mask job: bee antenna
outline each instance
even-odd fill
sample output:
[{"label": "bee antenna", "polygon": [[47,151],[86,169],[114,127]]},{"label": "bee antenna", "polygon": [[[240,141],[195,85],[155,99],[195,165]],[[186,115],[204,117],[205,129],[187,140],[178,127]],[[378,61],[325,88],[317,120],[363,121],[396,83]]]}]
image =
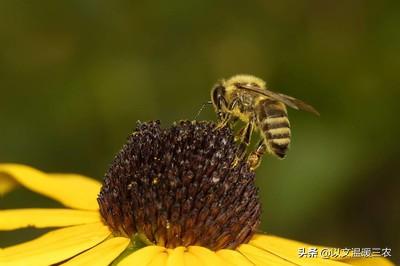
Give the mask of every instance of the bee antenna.
[{"label": "bee antenna", "polygon": [[196,115],[193,120],[196,120],[201,113],[203,109],[204,109],[206,105],[209,105],[213,103],[210,101],[206,101],[208,102],[204,102]]}]

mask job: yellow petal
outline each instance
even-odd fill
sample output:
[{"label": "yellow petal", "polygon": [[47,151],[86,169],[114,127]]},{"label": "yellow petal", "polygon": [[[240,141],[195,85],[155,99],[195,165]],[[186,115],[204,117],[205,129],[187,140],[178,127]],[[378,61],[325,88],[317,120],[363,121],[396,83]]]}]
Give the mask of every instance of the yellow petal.
[{"label": "yellow petal", "polygon": [[167,266],[184,266],[184,253],[186,248],[184,247],[176,247],[178,248],[168,250],[168,255]]},{"label": "yellow petal", "polygon": [[189,246],[188,248],[188,252],[189,252],[196,256],[201,261],[202,265],[210,265],[219,266],[219,265],[223,266],[230,265],[230,263],[228,262],[224,262],[220,257],[216,255],[216,253],[206,248],[198,246]]},{"label": "yellow petal", "polygon": [[81,225],[55,230],[45,234],[37,239],[3,249],[1,260],[14,266],[23,265],[33,265],[37,266],[54,264],[74,256],[100,243],[110,235],[109,229],[101,223],[92,223],[94,224]]},{"label": "yellow petal", "polygon": [[108,265],[123,252],[128,245],[130,241],[128,238],[120,237],[115,237],[107,240],[103,242],[89,250],[73,258],[67,262],[61,265],[70,266],[88,266],[86,265],[106,266]]},{"label": "yellow petal", "polygon": [[17,184],[14,179],[11,178],[7,176],[3,175],[0,174],[0,196],[2,196],[4,195],[13,189]]},{"label": "yellow petal", "polygon": [[61,227],[75,225],[92,223],[101,221],[100,215],[98,211],[73,210],[69,209],[16,209],[12,210],[0,210],[0,230],[12,230],[20,228],[29,227],[43,228],[48,227]]},{"label": "yellow petal", "polygon": [[88,178],[80,175],[72,174],[48,174],[27,166],[15,164],[0,164],[0,181],[4,179],[5,177],[12,178],[25,187],[33,191],[51,198],[60,202],[66,206],[77,209],[92,210],[98,210],[97,196],[101,188],[101,184],[93,179]]},{"label": "yellow petal", "polygon": [[268,257],[272,259],[272,257],[278,258],[281,264],[277,265],[288,265],[282,263],[286,262],[290,262],[290,265],[296,264],[300,265],[309,266],[334,266],[349,265],[340,261],[321,258],[300,258],[298,254],[298,248],[309,247],[310,245],[299,242],[277,237],[273,236],[265,235],[255,235],[249,243],[252,246],[263,252],[257,254]]},{"label": "yellow petal", "polygon": [[163,266],[167,265],[168,255],[166,252],[160,252],[162,253],[158,253],[148,265],[151,266]]},{"label": "yellow petal", "polygon": [[391,262],[387,259],[381,257],[377,257],[375,258],[354,258],[343,260],[343,262],[345,262],[349,264],[349,265],[362,266],[395,266],[395,264]]},{"label": "yellow petal", "polygon": [[255,264],[253,263],[239,252],[234,250],[223,249],[216,252],[216,253],[221,259],[230,263],[233,265],[242,266],[251,266]]},{"label": "yellow petal", "polygon": [[147,246],[136,251],[131,254],[123,259],[117,264],[120,266],[129,266],[133,265],[138,266],[144,266],[148,265],[151,261],[161,254],[166,252],[166,250],[164,247],[156,246]]},{"label": "yellow petal", "polygon": [[184,265],[187,266],[204,266],[204,265],[199,258],[198,258],[193,254],[189,252],[185,252],[184,255]]},{"label": "yellow petal", "polygon": [[247,244],[242,244],[236,249],[239,251],[249,260],[256,265],[270,265],[289,266],[293,266],[293,263],[290,262],[280,257],[260,249],[251,245]]}]

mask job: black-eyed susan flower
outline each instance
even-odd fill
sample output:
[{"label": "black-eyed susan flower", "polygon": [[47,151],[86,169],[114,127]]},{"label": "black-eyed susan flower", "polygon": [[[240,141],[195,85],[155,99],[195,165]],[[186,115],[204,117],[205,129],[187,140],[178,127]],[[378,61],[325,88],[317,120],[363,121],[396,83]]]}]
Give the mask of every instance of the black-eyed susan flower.
[{"label": "black-eyed susan flower", "polygon": [[19,185],[58,201],[66,207],[61,209],[12,209],[0,211],[0,230],[12,230],[25,227],[46,228],[58,228],[31,241],[0,249],[0,265],[131,265],[275,265],[289,266],[298,265],[394,265],[382,258],[301,258],[298,254],[298,249],[309,245],[269,235],[256,233],[260,220],[261,207],[254,181],[255,176],[244,161],[231,166],[238,151],[231,130],[226,128],[215,130],[214,124],[206,122],[183,122],[163,130],[156,121],[139,125],[118,154],[106,174],[103,185],[92,179],[74,174],[47,174],[27,166],[12,164],[0,164],[0,193],[4,193]]}]

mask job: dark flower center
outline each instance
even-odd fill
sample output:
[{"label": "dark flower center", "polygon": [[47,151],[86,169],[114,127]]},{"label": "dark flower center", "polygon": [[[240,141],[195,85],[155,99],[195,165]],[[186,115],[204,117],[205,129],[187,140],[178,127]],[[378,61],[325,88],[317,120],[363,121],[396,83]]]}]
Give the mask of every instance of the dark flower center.
[{"label": "dark flower center", "polygon": [[261,209],[257,189],[254,183],[255,176],[244,160],[233,166],[231,165],[238,152],[238,146],[235,142],[233,134],[229,128],[215,129],[215,124],[210,122],[195,122],[183,121],[165,129],[161,128],[159,122],[140,123],[135,132],[129,136],[127,142],[115,158],[105,176],[104,183],[98,198],[101,215],[114,234],[130,237],[138,235],[147,242],[171,248],[179,246],[199,245],[215,250],[226,248],[234,248],[249,241],[260,222]]}]

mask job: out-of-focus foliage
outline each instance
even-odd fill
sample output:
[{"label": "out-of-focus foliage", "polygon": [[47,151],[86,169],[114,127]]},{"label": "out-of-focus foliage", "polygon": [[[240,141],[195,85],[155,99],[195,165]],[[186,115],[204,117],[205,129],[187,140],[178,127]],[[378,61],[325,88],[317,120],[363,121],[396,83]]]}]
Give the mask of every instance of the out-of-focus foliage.
[{"label": "out-of-focus foliage", "polygon": [[[400,1],[294,1],[185,1],[181,0],[163,1],[14,1],[0,1],[0,161],[24,163],[49,171],[77,172],[100,178],[138,120],[160,119],[165,126],[176,120],[193,118],[201,104],[209,98],[209,90],[216,80],[238,73],[249,73],[265,78],[271,88],[303,99],[320,109],[321,118],[290,110],[293,133],[293,142],[287,160],[280,161],[272,157],[266,158],[257,173],[263,201],[263,231],[305,241],[344,247],[391,247],[395,255],[400,248],[399,146],[400,50]],[[38,206],[37,197],[23,190],[17,190],[0,201],[0,208]],[[207,109],[201,114],[200,119],[214,119],[213,110]],[[10,236],[9,243],[21,241]]]}]

